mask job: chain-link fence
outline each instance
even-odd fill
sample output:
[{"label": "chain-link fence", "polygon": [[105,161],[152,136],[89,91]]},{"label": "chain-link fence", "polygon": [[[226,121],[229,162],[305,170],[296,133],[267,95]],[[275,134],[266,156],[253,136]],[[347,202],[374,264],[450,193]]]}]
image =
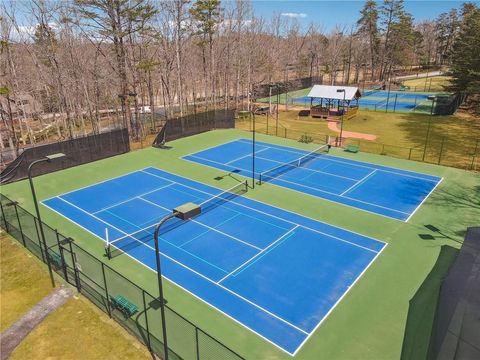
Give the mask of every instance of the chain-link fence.
[{"label": "chain-link fence", "polygon": [[213,110],[205,112],[192,114],[181,117],[169,119],[165,123],[154,140],[153,145],[157,147],[162,146],[166,141],[170,141],[181,138],[198,134],[204,132],[216,129],[226,129],[235,127],[235,110],[225,110]]},{"label": "chain-link fence", "polygon": [[16,181],[26,178],[28,174],[28,167],[34,161],[43,158],[47,155],[58,153],[63,153],[67,156],[60,161],[51,162],[47,162],[40,164],[33,169],[34,176],[48,173],[117,155],[130,151],[129,137],[127,129],[120,129],[98,134],[84,136],[68,140],[45,144],[26,149],[0,173],[0,183],[3,184]]},{"label": "chain-link fence", "polygon": [[[47,249],[42,246],[38,219],[6,196],[0,193],[0,207],[1,213],[0,226],[39,259],[46,263],[48,257],[54,271],[67,282],[73,286],[83,295],[122,326],[137,337],[153,353],[163,359],[164,351],[161,325],[163,321],[161,316],[159,299],[131,281],[78,245],[72,238],[68,238],[46,224],[42,222]],[[165,313],[170,359],[226,359],[240,360],[244,358],[236,353],[185,318],[166,304]],[[113,306],[112,299],[120,295],[125,298],[138,309],[132,316],[127,316]]]},{"label": "chain-link fence", "polygon": [[[339,137],[323,133],[312,132],[296,130],[286,127],[279,121],[277,122],[275,118],[270,118],[268,122],[266,117],[257,116],[255,127],[256,132],[304,142],[311,142],[319,144],[324,144],[328,143],[334,146],[340,146],[354,145],[358,146],[360,151],[399,158],[470,170],[475,171],[480,171],[480,139],[473,140],[444,138],[439,140],[437,139],[426,139],[424,144],[416,147],[407,147],[366,140],[349,138],[343,138],[341,142]],[[249,115],[248,117],[239,117],[236,121],[236,128],[251,131],[253,130],[253,124],[252,119]]]},{"label": "chain-link fence", "polygon": [[[460,105],[466,100],[466,93],[440,94],[426,94],[394,91],[378,90],[367,90],[357,102],[353,101],[351,105],[357,106],[362,109],[379,112],[395,113],[400,112],[408,112],[435,115],[450,115],[454,114]],[[290,93],[287,98],[284,93],[278,100],[278,103],[291,107],[295,106],[304,108],[308,108],[319,104],[319,98],[309,98],[308,96],[296,93]],[[277,98],[272,95],[271,100],[262,98],[262,102],[270,102],[273,104],[277,104]]]}]

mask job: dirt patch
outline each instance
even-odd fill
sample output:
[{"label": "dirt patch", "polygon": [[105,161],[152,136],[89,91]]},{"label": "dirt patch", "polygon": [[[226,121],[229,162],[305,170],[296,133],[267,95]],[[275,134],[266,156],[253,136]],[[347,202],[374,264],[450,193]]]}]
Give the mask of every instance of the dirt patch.
[{"label": "dirt patch", "polygon": [[[372,141],[376,139],[377,137],[376,135],[370,134],[360,133],[356,132],[344,131],[342,133],[342,137],[349,138],[354,138],[368,140]],[[331,130],[339,133],[340,131],[339,127],[338,126],[338,122],[334,121],[329,121],[328,124],[328,128]]]}]

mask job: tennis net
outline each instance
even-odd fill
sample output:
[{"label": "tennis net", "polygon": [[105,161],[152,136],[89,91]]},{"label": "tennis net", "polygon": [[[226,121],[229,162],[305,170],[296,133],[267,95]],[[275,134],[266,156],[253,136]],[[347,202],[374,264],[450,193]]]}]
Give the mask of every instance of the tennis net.
[{"label": "tennis net", "polygon": [[[154,233],[156,224],[161,220],[159,218],[156,222],[149,226],[132,233],[123,236],[110,242],[107,240],[105,248],[106,255],[108,259],[111,259],[129,251],[141,245],[149,247],[153,250],[154,248]],[[206,200],[199,204],[201,210],[201,214],[204,214],[223,204],[232,200],[237,197],[242,195],[248,191],[248,183],[245,181]],[[164,234],[187,222],[178,218],[177,218],[173,218],[160,229],[160,235]]]},{"label": "tennis net", "polygon": [[259,178],[259,184],[275,178],[286,173],[287,172],[296,168],[303,166],[311,161],[316,159],[324,154],[328,153],[330,146],[328,145],[323,145],[315,150],[301,157],[289,162],[281,164],[273,168],[260,173]]}]

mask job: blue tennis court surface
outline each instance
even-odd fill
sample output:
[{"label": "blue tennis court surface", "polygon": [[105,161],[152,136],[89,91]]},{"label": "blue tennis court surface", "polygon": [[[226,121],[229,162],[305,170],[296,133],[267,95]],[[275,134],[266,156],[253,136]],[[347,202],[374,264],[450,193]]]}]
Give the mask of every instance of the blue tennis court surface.
[{"label": "blue tennis court surface", "polygon": [[[408,220],[440,182],[441,178],[434,176],[341,158],[325,154],[317,157],[300,167],[292,166],[285,172],[276,177],[269,179],[268,182],[291,189],[366,211],[404,221]],[[185,156],[184,159],[230,172],[234,171],[248,177],[252,175],[252,141],[245,139],[239,139],[218,146]],[[256,177],[264,172],[295,160],[309,153],[299,149],[261,142],[257,142],[256,151]]]},{"label": "blue tennis court surface", "polygon": [[[163,274],[166,278],[288,353],[294,355],[385,247],[385,243],[241,196],[234,196],[225,201],[208,201],[201,215],[180,224],[181,220],[175,219],[159,234]],[[155,224],[175,207],[187,202],[201,203],[221,194],[221,190],[154,168],[148,168],[45,200],[43,204],[105,241],[107,228],[110,242],[127,254],[151,269],[155,269],[153,234]],[[226,199],[223,194],[216,199]]]},{"label": "blue tennis court surface", "polygon": [[[424,105],[427,101],[429,96],[435,94],[405,92],[397,91],[391,91],[391,92],[380,90],[372,91],[365,91],[358,102],[358,106],[361,108],[374,109],[384,109],[402,111],[410,111],[414,109],[419,105]],[[293,98],[293,103],[294,103],[306,106],[310,106],[310,102],[311,98],[307,96],[300,97]],[[319,98],[314,98],[312,105],[319,105],[320,103]],[[355,100],[352,104],[356,104]]]}]

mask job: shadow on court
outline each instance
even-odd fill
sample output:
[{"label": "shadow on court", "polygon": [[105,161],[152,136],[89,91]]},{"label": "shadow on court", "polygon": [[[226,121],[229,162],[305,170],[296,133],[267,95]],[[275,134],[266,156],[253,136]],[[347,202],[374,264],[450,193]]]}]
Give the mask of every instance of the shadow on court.
[{"label": "shadow on court", "polygon": [[457,255],[459,250],[449,246],[442,246],[437,260],[432,269],[410,301],[408,315],[405,330],[401,358],[402,360],[425,359],[431,359],[431,342],[432,334],[435,324],[435,319],[438,300],[442,283]]}]

